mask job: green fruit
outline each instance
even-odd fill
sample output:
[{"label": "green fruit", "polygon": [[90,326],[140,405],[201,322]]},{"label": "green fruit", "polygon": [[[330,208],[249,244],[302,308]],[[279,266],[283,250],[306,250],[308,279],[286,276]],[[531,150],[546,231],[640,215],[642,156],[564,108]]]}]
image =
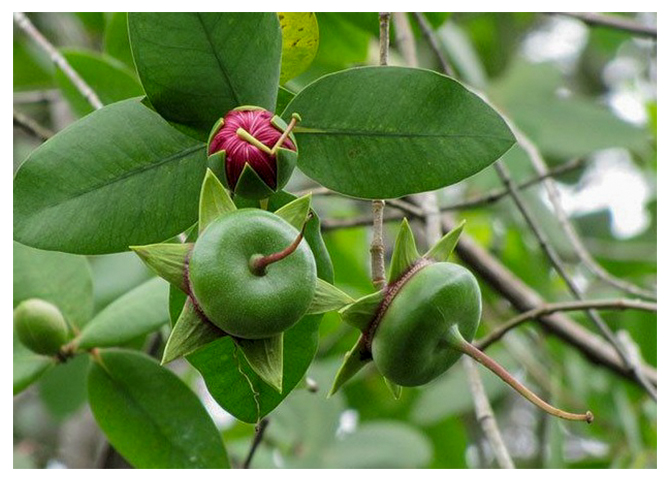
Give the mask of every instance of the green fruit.
[{"label": "green fruit", "polygon": [[69,340],[69,330],[66,322],[59,309],[51,303],[36,298],[23,301],[14,310],[14,329],[20,341],[33,352],[46,355],[57,355],[61,348]]},{"label": "green fruit", "polygon": [[261,272],[254,269],[252,265],[256,259],[278,253],[294,243],[300,232],[280,217],[267,211],[256,209],[241,209],[218,218],[209,225],[195,243],[188,265],[188,275],[192,298],[205,315],[213,324],[234,337],[249,339],[267,338],[285,331],[299,321],[307,310],[314,295],[316,280],[316,264],[312,253],[306,242],[300,242],[294,252],[269,265]]},{"label": "green fruit", "polygon": [[454,325],[466,341],[471,341],[476,332],[481,314],[481,293],[475,277],[466,269],[454,263],[439,262],[430,264],[420,269],[409,278],[399,280],[405,282],[390,300],[388,306],[379,320],[372,341],[372,357],[381,374],[398,385],[413,386],[425,384],[443,373],[453,365],[463,353],[444,342]]}]

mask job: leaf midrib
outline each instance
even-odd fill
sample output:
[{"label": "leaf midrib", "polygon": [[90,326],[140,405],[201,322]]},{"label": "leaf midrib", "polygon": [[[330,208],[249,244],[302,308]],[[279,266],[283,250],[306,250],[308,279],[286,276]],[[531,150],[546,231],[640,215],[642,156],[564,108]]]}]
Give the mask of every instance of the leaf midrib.
[{"label": "leaf midrib", "polygon": [[500,140],[514,142],[516,139],[508,137],[495,135],[467,134],[453,134],[415,133],[381,132],[356,131],[346,130],[328,130],[314,129],[306,127],[296,127],[293,132],[297,135],[305,134],[310,135],[339,136],[379,137],[406,138],[483,138]]}]

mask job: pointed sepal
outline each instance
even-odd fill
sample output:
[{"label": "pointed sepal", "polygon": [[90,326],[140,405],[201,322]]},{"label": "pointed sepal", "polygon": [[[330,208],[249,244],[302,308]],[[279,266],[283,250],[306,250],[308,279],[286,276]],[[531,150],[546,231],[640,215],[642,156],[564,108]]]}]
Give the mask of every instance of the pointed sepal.
[{"label": "pointed sepal", "polygon": [[311,207],[311,193],[294,200],[288,203],[277,210],[274,213],[279,216],[290,224],[295,228],[300,231],[305,223]]},{"label": "pointed sepal", "polygon": [[371,354],[367,349],[364,337],[361,335],[355,345],[350,351],[346,353],[344,360],[337,373],[334,382],[328,395],[329,397],[335,394],[341,387],[347,381],[351,378],[367,364],[372,360]]},{"label": "pointed sepal", "polygon": [[397,401],[401,396],[402,392],[402,386],[396,384],[387,378],[383,377],[386,385],[393,396]]},{"label": "pointed sepal", "polygon": [[223,215],[235,211],[237,207],[230,197],[227,191],[213,172],[208,168],[201,189],[199,205],[199,233],[202,233],[211,222]]},{"label": "pointed sepal", "polygon": [[193,247],[193,243],[162,243],[153,245],[139,246],[131,246],[130,249],[135,252],[148,267],[158,275],[183,291],[188,293],[187,280],[187,267],[188,257]]},{"label": "pointed sepal", "polygon": [[225,171],[226,151],[221,149],[220,151],[213,153],[207,157],[207,168],[213,172],[215,176],[223,181],[226,188],[229,188],[226,177]]},{"label": "pointed sepal", "polygon": [[282,392],[283,374],[283,332],[278,335],[262,339],[242,339],[236,338],[235,341],[242,351],[249,365],[261,379],[280,393]]},{"label": "pointed sepal", "polygon": [[[288,182],[297,164],[298,156],[298,152],[285,148],[279,148],[276,153],[277,177],[277,185],[276,190],[278,191],[284,187]],[[291,134],[290,137],[297,149],[297,144]]]},{"label": "pointed sepal", "polygon": [[244,166],[236,184],[234,192],[238,195],[255,200],[266,198],[271,196],[276,192],[271,187],[267,185],[250,165],[247,162]]},{"label": "pointed sepal", "polygon": [[196,308],[190,298],[188,298],[177,321],[174,326],[166,344],[161,362],[163,364],[168,363],[180,357],[188,355],[203,346],[226,335],[226,333],[216,327],[211,323],[203,318]]},{"label": "pointed sepal", "polygon": [[418,252],[413,234],[411,228],[407,219],[403,219],[399,232],[397,236],[390,266],[388,283],[392,283],[396,281],[416,263],[421,257]]},{"label": "pointed sepal", "polygon": [[354,303],[354,299],[336,287],[325,281],[317,277],[317,279],[314,297],[306,313],[307,315],[316,314],[320,314],[339,310],[348,305]]},{"label": "pointed sepal", "polygon": [[377,291],[375,293],[362,297],[355,302],[345,307],[339,311],[343,321],[357,328],[362,331],[367,331],[370,324],[374,319],[384,298],[384,291]]},{"label": "pointed sepal", "polygon": [[436,262],[446,262],[453,251],[459,239],[464,227],[465,221],[464,219],[460,224],[445,235],[424,255],[424,258],[433,260]]}]

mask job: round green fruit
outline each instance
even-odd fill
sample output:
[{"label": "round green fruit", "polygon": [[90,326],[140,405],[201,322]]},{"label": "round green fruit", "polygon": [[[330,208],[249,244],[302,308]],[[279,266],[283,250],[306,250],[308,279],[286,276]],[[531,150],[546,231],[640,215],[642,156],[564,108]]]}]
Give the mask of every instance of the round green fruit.
[{"label": "round green fruit", "polygon": [[196,242],[189,260],[188,273],[191,296],[207,318],[215,325],[232,336],[247,339],[265,338],[281,333],[297,323],[307,310],[313,298],[316,284],[316,265],[314,257],[307,243],[301,241],[292,253],[268,265],[260,271],[253,266],[257,259],[270,256],[286,249],[299,237],[300,232],[280,217],[267,211],[256,209],[241,209],[224,216],[211,223]]},{"label": "round green fruit", "polygon": [[429,264],[420,269],[407,279],[401,277],[400,282],[404,282],[394,297],[386,299],[387,307],[382,306],[381,316],[373,335],[371,347],[373,359],[381,374],[396,384],[404,386],[415,386],[425,384],[443,373],[457,361],[462,352],[451,347],[447,339],[452,328],[457,328],[463,338],[469,342],[475,335],[481,315],[481,294],[477,281],[470,271],[456,264],[442,262]]},{"label": "round green fruit", "polygon": [[69,330],[66,322],[59,309],[51,303],[36,298],[23,301],[14,310],[14,329],[21,343],[33,352],[46,355],[57,355],[61,348],[69,340]]}]

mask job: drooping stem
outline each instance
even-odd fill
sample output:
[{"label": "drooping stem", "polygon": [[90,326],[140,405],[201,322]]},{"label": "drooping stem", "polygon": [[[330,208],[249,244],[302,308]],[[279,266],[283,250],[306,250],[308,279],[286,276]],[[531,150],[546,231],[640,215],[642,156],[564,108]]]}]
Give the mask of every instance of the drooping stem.
[{"label": "drooping stem", "polygon": [[296,238],[289,246],[282,250],[268,255],[253,255],[250,261],[250,267],[253,273],[259,276],[262,276],[266,274],[266,268],[271,264],[281,260],[292,254],[298,247],[303,238],[307,223],[312,217],[311,211],[306,218],[301,230]]},{"label": "drooping stem", "polygon": [[268,154],[272,154],[271,149],[257,139],[247,131],[241,127],[236,130],[236,135],[241,139],[258,148],[264,152]]},{"label": "drooping stem", "polygon": [[550,414],[563,419],[577,421],[584,421],[590,424],[593,420],[593,415],[589,410],[584,414],[578,414],[567,412],[552,406],[541,399],[526,387],[518,381],[497,362],[465,340],[454,326],[449,332],[447,338],[444,339],[444,344],[469,356],[490,370],[529,401],[541,409]]},{"label": "drooping stem", "polygon": [[270,152],[271,155],[275,155],[277,150],[282,146],[284,142],[288,137],[291,132],[296,125],[301,119],[299,114],[293,112],[292,118],[286,129],[284,131],[273,147]]}]

